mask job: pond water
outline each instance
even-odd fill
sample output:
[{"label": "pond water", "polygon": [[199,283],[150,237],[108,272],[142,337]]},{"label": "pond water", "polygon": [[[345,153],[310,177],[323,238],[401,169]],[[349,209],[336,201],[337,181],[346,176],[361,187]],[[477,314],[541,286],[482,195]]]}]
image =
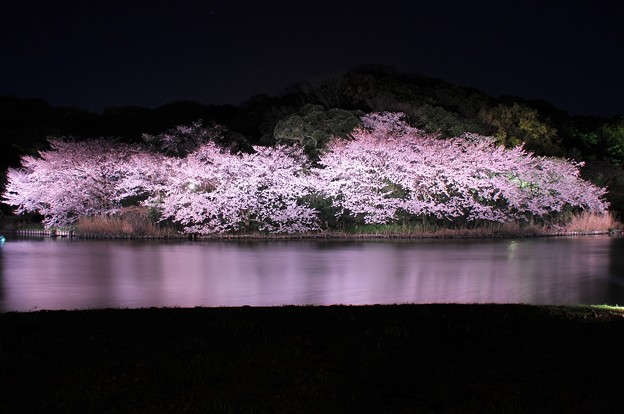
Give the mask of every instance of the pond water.
[{"label": "pond water", "polygon": [[198,242],[78,241],[63,239],[10,239],[0,247],[0,312],[48,309],[172,306],[266,306],[297,304],[480,303],[579,304],[599,304],[624,305],[624,238],[603,236],[568,238],[532,238],[481,240],[355,241],[264,241],[248,242],[222,241]]}]

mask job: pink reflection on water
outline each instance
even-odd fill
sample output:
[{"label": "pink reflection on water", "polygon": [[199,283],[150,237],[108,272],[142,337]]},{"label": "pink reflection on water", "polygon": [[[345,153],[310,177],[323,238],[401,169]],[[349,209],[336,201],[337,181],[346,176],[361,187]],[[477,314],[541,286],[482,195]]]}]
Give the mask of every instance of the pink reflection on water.
[{"label": "pink reflection on water", "polygon": [[605,303],[624,298],[623,289],[609,278],[613,247],[613,239],[596,237],[571,239],[530,239],[483,241],[431,241],[388,243],[312,242],[306,241],[290,242],[226,243],[222,242],[190,243],[79,242],[56,240],[17,240],[8,242],[0,253],[0,310],[62,309],[115,307],[181,306],[269,306],[287,304],[350,304],[451,302],[460,303]]}]

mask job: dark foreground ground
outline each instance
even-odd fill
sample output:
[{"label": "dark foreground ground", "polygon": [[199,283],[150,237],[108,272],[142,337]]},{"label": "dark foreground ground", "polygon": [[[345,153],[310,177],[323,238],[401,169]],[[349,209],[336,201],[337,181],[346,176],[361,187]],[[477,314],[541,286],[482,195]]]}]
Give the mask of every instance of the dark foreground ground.
[{"label": "dark foreground ground", "polygon": [[0,314],[0,413],[58,412],[65,413],[397,413],[624,413],[624,311],[583,307],[542,307],[511,305],[402,305],[398,306],[332,307],[222,308],[66,311]]}]

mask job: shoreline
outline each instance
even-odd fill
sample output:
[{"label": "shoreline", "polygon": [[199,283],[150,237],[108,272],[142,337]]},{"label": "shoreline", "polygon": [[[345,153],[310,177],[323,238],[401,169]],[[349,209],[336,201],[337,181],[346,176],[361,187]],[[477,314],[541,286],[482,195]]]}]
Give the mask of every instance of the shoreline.
[{"label": "shoreline", "polygon": [[21,237],[37,237],[66,238],[80,240],[191,240],[196,241],[219,240],[396,240],[447,239],[481,239],[561,237],[590,236],[607,235],[616,236],[624,234],[624,230],[618,229],[599,231],[579,231],[541,232],[529,231],[525,232],[485,231],[478,229],[473,231],[463,230],[442,229],[436,232],[408,233],[366,233],[332,232],[292,234],[266,234],[256,233],[234,234],[194,235],[169,235],[163,236],[133,235],[81,234],[74,231],[56,230],[21,230],[5,231],[4,235],[15,235]]},{"label": "shoreline", "polygon": [[563,223],[486,222],[464,223],[418,223],[356,224],[348,226],[339,226],[298,233],[270,233],[253,230],[242,230],[220,233],[201,234],[197,233],[183,233],[180,228],[124,218],[93,218],[80,221],[74,226],[63,228],[44,228],[41,222],[29,220],[20,220],[14,216],[9,220],[0,220],[0,231],[20,236],[51,237],[83,239],[139,240],[144,239],[179,240],[342,240],[435,239],[466,239],[540,237],[560,237],[615,234],[624,234],[624,225],[611,213],[598,215],[593,213],[581,213],[574,215]]}]

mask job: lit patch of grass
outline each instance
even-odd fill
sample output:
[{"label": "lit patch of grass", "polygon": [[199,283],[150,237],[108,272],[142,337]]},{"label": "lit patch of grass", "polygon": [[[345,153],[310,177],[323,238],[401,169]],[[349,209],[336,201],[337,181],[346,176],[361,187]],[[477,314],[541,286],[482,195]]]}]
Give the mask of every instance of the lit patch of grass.
[{"label": "lit patch of grass", "polygon": [[543,312],[551,317],[563,320],[573,320],[594,323],[608,321],[612,321],[617,319],[621,319],[624,315],[624,308],[617,305],[609,305],[603,304],[601,305],[586,305],[564,306],[538,306]]},{"label": "lit patch of grass", "polygon": [[624,306],[614,305],[592,305],[592,307],[601,311],[606,311],[624,316]]}]

